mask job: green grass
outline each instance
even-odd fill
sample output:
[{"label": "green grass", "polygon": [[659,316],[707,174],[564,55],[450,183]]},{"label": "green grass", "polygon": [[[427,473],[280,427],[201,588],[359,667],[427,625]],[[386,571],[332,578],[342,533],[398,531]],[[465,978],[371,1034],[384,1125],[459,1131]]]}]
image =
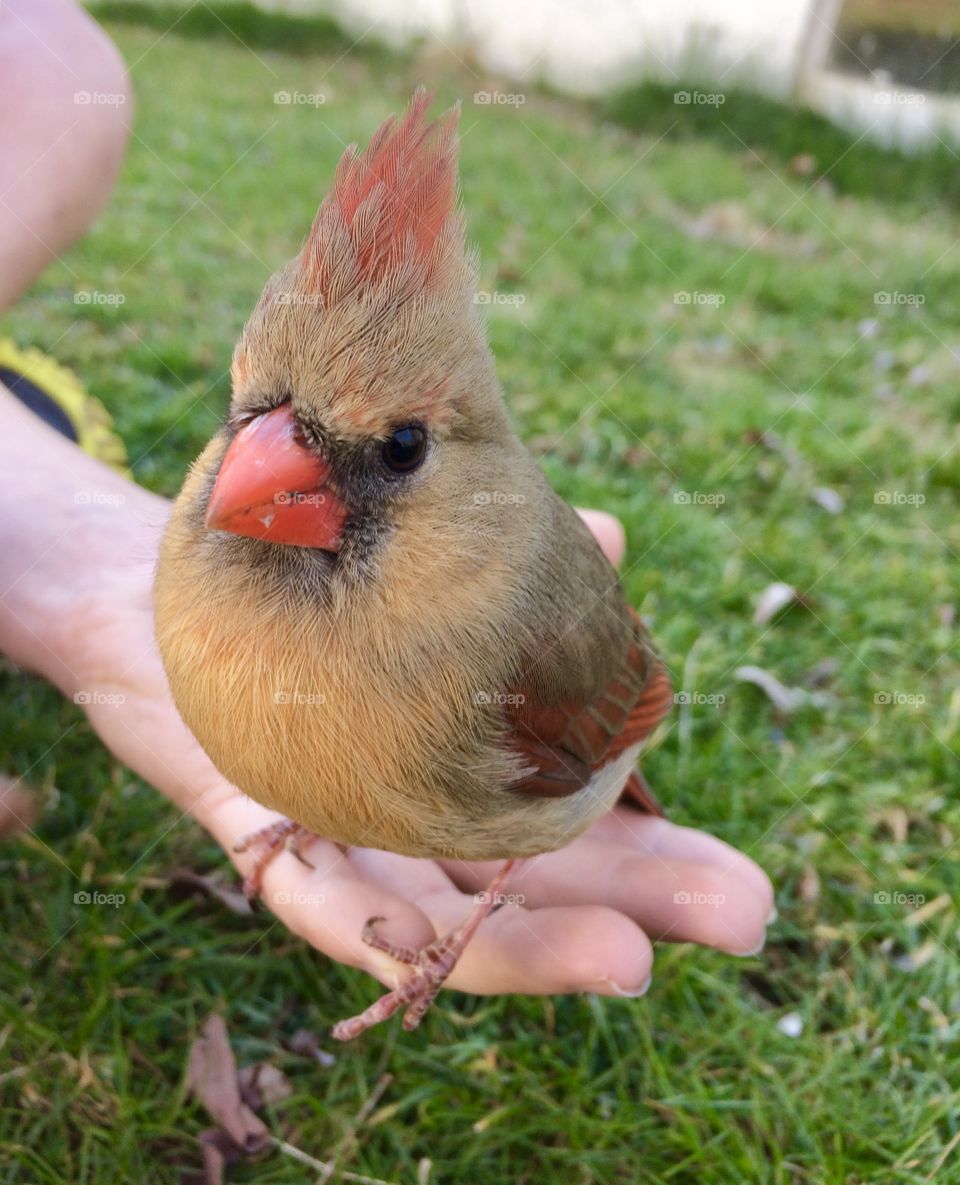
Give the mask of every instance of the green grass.
[{"label": "green grass", "polygon": [[[155,882],[174,867],[223,868],[225,858],[197,828],[105,754],[78,713],[44,685],[7,669],[0,677],[0,767],[26,772],[51,795],[39,836],[0,848],[0,1182],[178,1182],[207,1121],[183,1089],[185,1050],[210,1008],[223,1008],[241,1061],[270,1057],[287,1070],[297,1094],[270,1114],[272,1128],[322,1160],[386,1068],[395,1077],[348,1167],[393,1182],[413,1182],[426,1156],[439,1183],[874,1185],[960,1182],[960,1149],[936,1166],[960,1127],[960,970],[956,955],[960,843],[957,629],[940,608],[957,600],[960,258],[956,247],[955,170],[864,153],[850,182],[834,187],[790,170],[791,153],[809,152],[829,179],[845,176],[834,131],[805,117],[769,112],[780,132],[722,109],[709,113],[661,105],[604,113],[529,92],[522,108],[473,105],[472,92],[492,87],[457,64],[343,53],[337,44],[288,54],[281,39],[250,52],[232,36],[195,39],[117,21],[109,26],[134,69],[138,128],[115,200],[96,230],[6,318],[2,330],[75,366],[114,413],[143,484],[172,495],[226,406],[231,346],[268,273],[297,249],[345,141],[362,140],[426,78],[445,101],[464,96],[463,188],[471,235],[483,251],[483,287],[523,294],[522,306],[491,305],[490,333],[515,419],[559,490],[571,501],[615,510],[630,532],[625,581],[685,689],[726,700],[685,710],[645,768],[675,819],[711,830],[754,855],[774,877],[781,914],[762,957],[742,962],[688,947],[660,947],[654,988],[644,1001],[444,997],[416,1036],[385,1027],[323,1070],[281,1049],[298,1026],[318,1030],[371,998],[371,981],[313,953],[262,915],[238,919],[207,900],[174,897]],[[838,663],[820,704],[779,723],[758,691],[733,679],[737,665],[756,662],[794,685],[826,658]],[[810,604],[763,628],[750,623],[755,598],[775,578],[809,591]],[[303,1183],[303,1167],[279,1155],[231,1171],[231,1181]],[[875,892],[948,895],[948,906],[914,925],[907,905],[876,903]],[[119,909],[74,906],[77,880],[128,897]],[[121,308],[73,303],[80,289],[124,293]],[[842,493],[845,510],[831,516],[810,499],[816,485]],[[279,90],[326,94],[321,108],[273,103]],[[774,431],[799,457],[798,464],[754,441],[758,430]],[[744,146],[776,133],[788,147],[758,156]],[[923,296],[923,304],[875,304],[878,291]],[[803,1016],[802,1035],[788,1037],[776,1023],[791,1011]],[[932,958],[912,972],[900,960],[929,942]],[[875,702],[885,692],[926,697],[921,705]],[[926,500],[877,504],[880,490]],[[677,304],[678,292],[724,298]]]},{"label": "green grass", "polygon": [[[123,23],[147,28],[164,35],[172,31],[181,37],[212,38],[247,47],[258,52],[267,49],[300,55],[326,53],[336,55],[355,49],[355,43],[332,18],[317,14],[307,17],[265,10],[243,0],[213,0],[209,3],[198,3],[188,0],[170,4],[153,3],[148,0],[94,0],[86,6],[101,22],[117,24]],[[376,42],[364,43],[363,52],[366,57],[384,55],[384,48]]]},{"label": "green grass", "polygon": [[606,116],[638,132],[657,137],[662,135],[674,142],[711,142],[734,154],[742,154],[748,167],[767,165],[794,172],[801,163],[807,186],[816,181],[838,194],[871,200],[881,195],[890,201],[960,208],[960,172],[956,155],[946,143],[939,143],[928,152],[907,158],[898,148],[886,147],[834,125],[814,110],[793,108],[738,87],[723,88],[721,104],[703,103],[678,106],[673,98],[679,89],[713,94],[715,89],[709,83],[681,87],[648,81],[618,92],[599,105]]}]

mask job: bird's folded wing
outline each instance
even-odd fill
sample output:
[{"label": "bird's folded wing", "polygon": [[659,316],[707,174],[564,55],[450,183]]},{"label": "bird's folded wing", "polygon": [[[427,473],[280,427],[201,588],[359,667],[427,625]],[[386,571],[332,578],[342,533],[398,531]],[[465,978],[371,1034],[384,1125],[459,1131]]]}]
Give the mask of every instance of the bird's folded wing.
[{"label": "bird's folded wing", "polygon": [[[522,691],[510,697],[515,748],[533,771],[513,786],[516,791],[536,796],[563,797],[581,790],[601,767],[649,736],[665,716],[673,700],[670,680],[639,617],[634,613],[634,633],[621,667],[600,697],[587,704],[568,702],[547,706]],[[662,813],[643,781],[632,776],[624,790],[639,806],[653,813]]]}]

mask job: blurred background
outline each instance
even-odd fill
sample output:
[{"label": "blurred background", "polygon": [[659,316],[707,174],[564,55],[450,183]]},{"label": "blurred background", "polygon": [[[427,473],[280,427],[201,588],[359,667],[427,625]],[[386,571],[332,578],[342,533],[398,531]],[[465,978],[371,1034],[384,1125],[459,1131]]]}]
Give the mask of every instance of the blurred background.
[{"label": "blurred background", "polygon": [[[477,998],[446,992],[415,1038],[387,1032],[324,1058],[291,1040],[369,1002],[371,982],[322,958],[261,915],[232,914],[215,893],[184,894],[172,872],[185,868],[219,884],[226,860],[204,834],[102,750],[77,707],[8,665],[0,670],[0,768],[23,772],[45,803],[37,834],[0,847],[0,1059],[0,1134],[0,1182],[183,1182],[198,1163],[196,1137],[208,1121],[182,1089],[185,1053],[207,1012],[224,1012],[240,1059],[279,1066],[293,1090],[264,1111],[271,1130],[319,1161],[339,1157],[332,1177],[280,1153],[231,1168],[229,1180],[511,1183],[874,1185],[960,1182],[960,919],[960,662],[958,656],[960,301],[958,122],[960,8],[947,0],[591,1],[189,3],[113,0],[89,6],[125,55],[136,96],[135,130],[115,198],[96,228],[5,317],[0,331],[73,367],[112,412],[139,482],[171,497],[226,409],[231,348],[267,277],[297,250],[346,143],[362,141],[423,82],[437,92],[437,107],[462,102],[462,188],[469,236],[482,251],[481,296],[508,404],[520,432],[563,497],[620,515],[630,540],[622,578],[674,671],[677,705],[644,766],[673,819],[712,831],[754,856],[774,878],[780,914],[762,955],[742,961],[676,944],[658,946],[653,989],[644,1000]],[[76,908],[76,879],[126,900],[121,909]]]},{"label": "blurred background", "polygon": [[798,96],[818,110],[885,143],[928,144],[938,132],[955,138],[960,124],[956,99],[960,66],[960,10],[948,0],[783,0],[775,5],[758,0],[680,0],[666,7],[637,0],[602,0],[598,3],[556,0],[532,0],[521,7],[506,0],[478,3],[465,0],[342,0],[260,0],[266,10],[291,13],[336,12],[345,27],[363,37],[375,35],[402,46],[422,37],[452,43],[504,77],[547,83],[567,92],[600,95],[630,80],[678,78],[731,85],[744,84],[778,97]]}]

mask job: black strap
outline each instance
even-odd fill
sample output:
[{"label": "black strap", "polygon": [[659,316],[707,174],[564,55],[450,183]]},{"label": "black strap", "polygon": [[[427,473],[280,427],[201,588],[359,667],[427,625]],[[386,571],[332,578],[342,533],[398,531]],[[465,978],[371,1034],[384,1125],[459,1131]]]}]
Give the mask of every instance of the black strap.
[{"label": "black strap", "polygon": [[72,422],[64,411],[49,394],[15,371],[0,366],[0,381],[32,412],[51,427],[73,442],[78,443],[78,435]]}]

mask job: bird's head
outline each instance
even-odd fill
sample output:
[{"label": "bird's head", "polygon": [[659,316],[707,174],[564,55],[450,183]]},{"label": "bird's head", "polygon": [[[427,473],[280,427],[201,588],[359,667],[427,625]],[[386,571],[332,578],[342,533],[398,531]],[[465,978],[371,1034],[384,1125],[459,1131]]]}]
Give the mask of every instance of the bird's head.
[{"label": "bird's head", "polygon": [[372,548],[407,523],[429,521],[436,507],[447,503],[456,484],[461,500],[471,497],[462,475],[481,472],[475,458],[495,453],[512,439],[475,302],[476,267],[465,249],[463,219],[457,207],[457,109],[431,122],[425,116],[431,97],[420,88],[402,118],[387,120],[363,153],[350,146],[339,162],[331,194],[324,200],[300,254],[268,282],[237,347],[232,366],[233,394],[218,467],[207,490],[206,527],[272,544],[323,552],[329,565]]}]

